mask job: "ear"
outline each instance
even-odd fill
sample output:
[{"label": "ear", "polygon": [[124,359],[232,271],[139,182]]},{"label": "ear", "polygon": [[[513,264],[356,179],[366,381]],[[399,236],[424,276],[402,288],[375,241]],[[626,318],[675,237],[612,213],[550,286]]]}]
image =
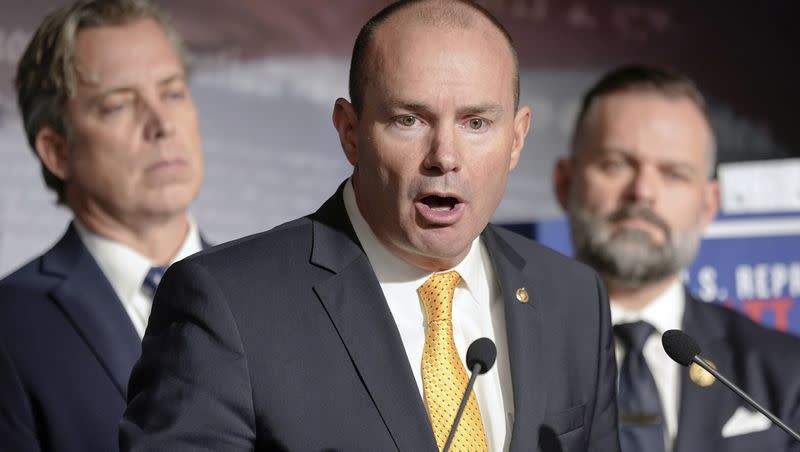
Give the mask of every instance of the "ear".
[{"label": "ear", "polygon": [[350,164],[356,167],[358,163],[358,138],[357,131],[359,119],[352,104],[343,98],[338,98],[335,103],[332,115],[333,124],[339,136],[341,145],[346,157]]},{"label": "ear", "polygon": [[530,128],[532,112],[527,106],[522,106],[517,112],[514,119],[514,136],[512,146],[512,150],[509,171],[512,171],[517,166],[525,140]]},{"label": "ear", "polygon": [[719,182],[716,180],[712,180],[707,183],[704,189],[704,209],[701,215],[702,225],[704,228],[712,222],[718,213],[720,204],[720,199]]},{"label": "ear", "polygon": [[560,158],[555,165],[553,179],[555,195],[562,210],[567,211],[569,206],[569,195],[573,181],[572,178],[573,164],[573,160],[569,158]]},{"label": "ear", "polygon": [[44,127],[37,132],[35,139],[35,146],[37,155],[46,168],[64,182],[70,178],[68,160],[68,148],[66,138],[61,134],[49,127]]}]

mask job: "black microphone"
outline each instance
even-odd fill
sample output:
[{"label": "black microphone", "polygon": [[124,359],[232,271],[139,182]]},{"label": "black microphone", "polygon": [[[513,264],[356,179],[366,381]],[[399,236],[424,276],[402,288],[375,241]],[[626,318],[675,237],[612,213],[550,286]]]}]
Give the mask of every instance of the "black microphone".
[{"label": "black microphone", "polygon": [[775,424],[796,440],[800,442],[800,435],[789,427],[773,414],[761,406],[748,395],[722,375],[699,356],[701,350],[699,346],[691,337],[680,330],[668,330],[662,336],[662,344],[667,355],[676,362],[684,366],[688,366],[693,362],[702,367],[735,393],[764,415]]},{"label": "black microphone", "polygon": [[466,357],[467,366],[471,369],[472,374],[463,396],[448,437],[443,447],[442,452],[447,452],[452,442],[459,422],[466,405],[470,393],[478,375],[483,374],[490,370],[495,361],[497,352],[496,347],[491,339],[484,337],[472,342],[468,349]]}]

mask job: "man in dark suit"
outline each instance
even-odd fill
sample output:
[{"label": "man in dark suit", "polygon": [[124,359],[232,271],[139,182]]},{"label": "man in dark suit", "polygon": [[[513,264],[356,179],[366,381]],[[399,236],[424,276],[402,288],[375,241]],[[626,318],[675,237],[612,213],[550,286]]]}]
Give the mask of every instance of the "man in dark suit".
[{"label": "man in dark suit", "polygon": [[493,339],[498,349],[496,365],[479,379],[455,434],[452,450],[515,450],[618,451],[614,397],[615,369],[605,290],[594,272],[518,235],[487,225],[502,196],[509,172],[516,166],[530,123],[530,109],[518,106],[518,65],[507,33],[484,9],[464,1],[397,2],[380,12],[363,27],[354,46],[350,78],[351,101],[339,98],[332,115],[345,155],[354,167],[352,177],[315,213],[254,236],[223,245],[172,266],[162,283],[129,389],[129,405],[121,426],[121,450],[378,450],[429,451],[443,448],[468,379],[463,359],[468,345],[481,336]]},{"label": "man in dark suit", "polygon": [[800,427],[800,339],[762,327],[729,309],[697,300],[682,286],[682,272],[695,256],[702,233],[718,211],[718,184],[714,179],[715,143],[702,96],[693,83],[681,74],[655,67],[636,65],[622,67],[607,74],[586,93],[575,129],[571,156],[558,162],[555,173],[555,188],[559,201],[568,214],[577,258],[596,269],[608,287],[620,369],[619,408],[622,449],[626,452],[651,451],[707,451],[800,450],[798,444],[695,364],[686,372],[663,352],[660,335],[668,329],[681,329],[694,338],[719,370],[793,427]]},{"label": "man in dark suit", "polygon": [[198,193],[203,177],[202,153],[195,108],[189,92],[179,39],[160,13],[145,1],[137,0],[80,1],[54,11],[40,25],[20,61],[16,78],[18,101],[29,142],[40,162],[46,183],[58,195],[58,202],[71,210],[75,217],[62,238],[50,249],[0,282],[0,451],[110,451],[118,449],[118,424],[125,407],[128,376],[139,354],[155,286],[166,264],[201,250],[200,236],[186,209]]}]

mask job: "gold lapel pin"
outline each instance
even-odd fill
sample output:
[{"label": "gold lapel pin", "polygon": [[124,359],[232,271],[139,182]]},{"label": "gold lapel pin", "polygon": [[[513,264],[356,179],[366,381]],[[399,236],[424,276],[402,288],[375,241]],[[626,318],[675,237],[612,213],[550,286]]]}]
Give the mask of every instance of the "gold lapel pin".
[{"label": "gold lapel pin", "polygon": [[[701,387],[707,387],[713,384],[716,379],[713,375],[695,363],[692,363],[689,369],[689,376],[692,382]],[[705,360],[712,368],[717,369],[716,365],[708,359]]]},{"label": "gold lapel pin", "polygon": [[524,304],[528,303],[529,299],[529,296],[527,290],[523,287],[516,289],[516,298],[520,303]]}]

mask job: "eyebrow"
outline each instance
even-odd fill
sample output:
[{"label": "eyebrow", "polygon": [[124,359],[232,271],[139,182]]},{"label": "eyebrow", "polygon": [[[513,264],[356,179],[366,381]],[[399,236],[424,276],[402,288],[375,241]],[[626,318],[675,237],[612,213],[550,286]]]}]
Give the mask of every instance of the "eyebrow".
[{"label": "eyebrow", "polygon": [[494,103],[487,103],[483,104],[469,105],[459,108],[458,111],[461,115],[468,115],[475,114],[473,115],[490,114],[501,114],[504,110],[501,104]]},{"label": "eyebrow", "polygon": [[[109,96],[117,94],[125,94],[135,92],[135,88],[131,86],[122,86],[109,89],[96,94],[88,99],[88,104],[96,104]],[[175,73],[160,80],[156,83],[160,87],[167,86],[177,81],[187,82],[187,76],[183,73]]]},{"label": "eyebrow", "polygon": [[[608,148],[601,147],[599,150],[599,157],[607,156],[613,154],[621,154],[624,158],[638,160],[638,156],[634,153],[620,148],[616,148],[612,147]],[[658,166],[664,166],[691,171],[695,171],[697,169],[689,163],[672,160],[660,160],[656,162]]]},{"label": "eyebrow", "polygon": [[[482,103],[462,106],[457,109],[457,116],[482,115],[499,115],[505,110],[499,103]],[[389,100],[385,105],[386,111],[397,110],[404,110],[431,114],[435,111],[427,104],[418,102],[397,100]]]},{"label": "eyebrow", "polygon": [[158,85],[161,86],[167,85],[177,81],[187,82],[187,76],[183,73],[176,73],[157,82]]}]

